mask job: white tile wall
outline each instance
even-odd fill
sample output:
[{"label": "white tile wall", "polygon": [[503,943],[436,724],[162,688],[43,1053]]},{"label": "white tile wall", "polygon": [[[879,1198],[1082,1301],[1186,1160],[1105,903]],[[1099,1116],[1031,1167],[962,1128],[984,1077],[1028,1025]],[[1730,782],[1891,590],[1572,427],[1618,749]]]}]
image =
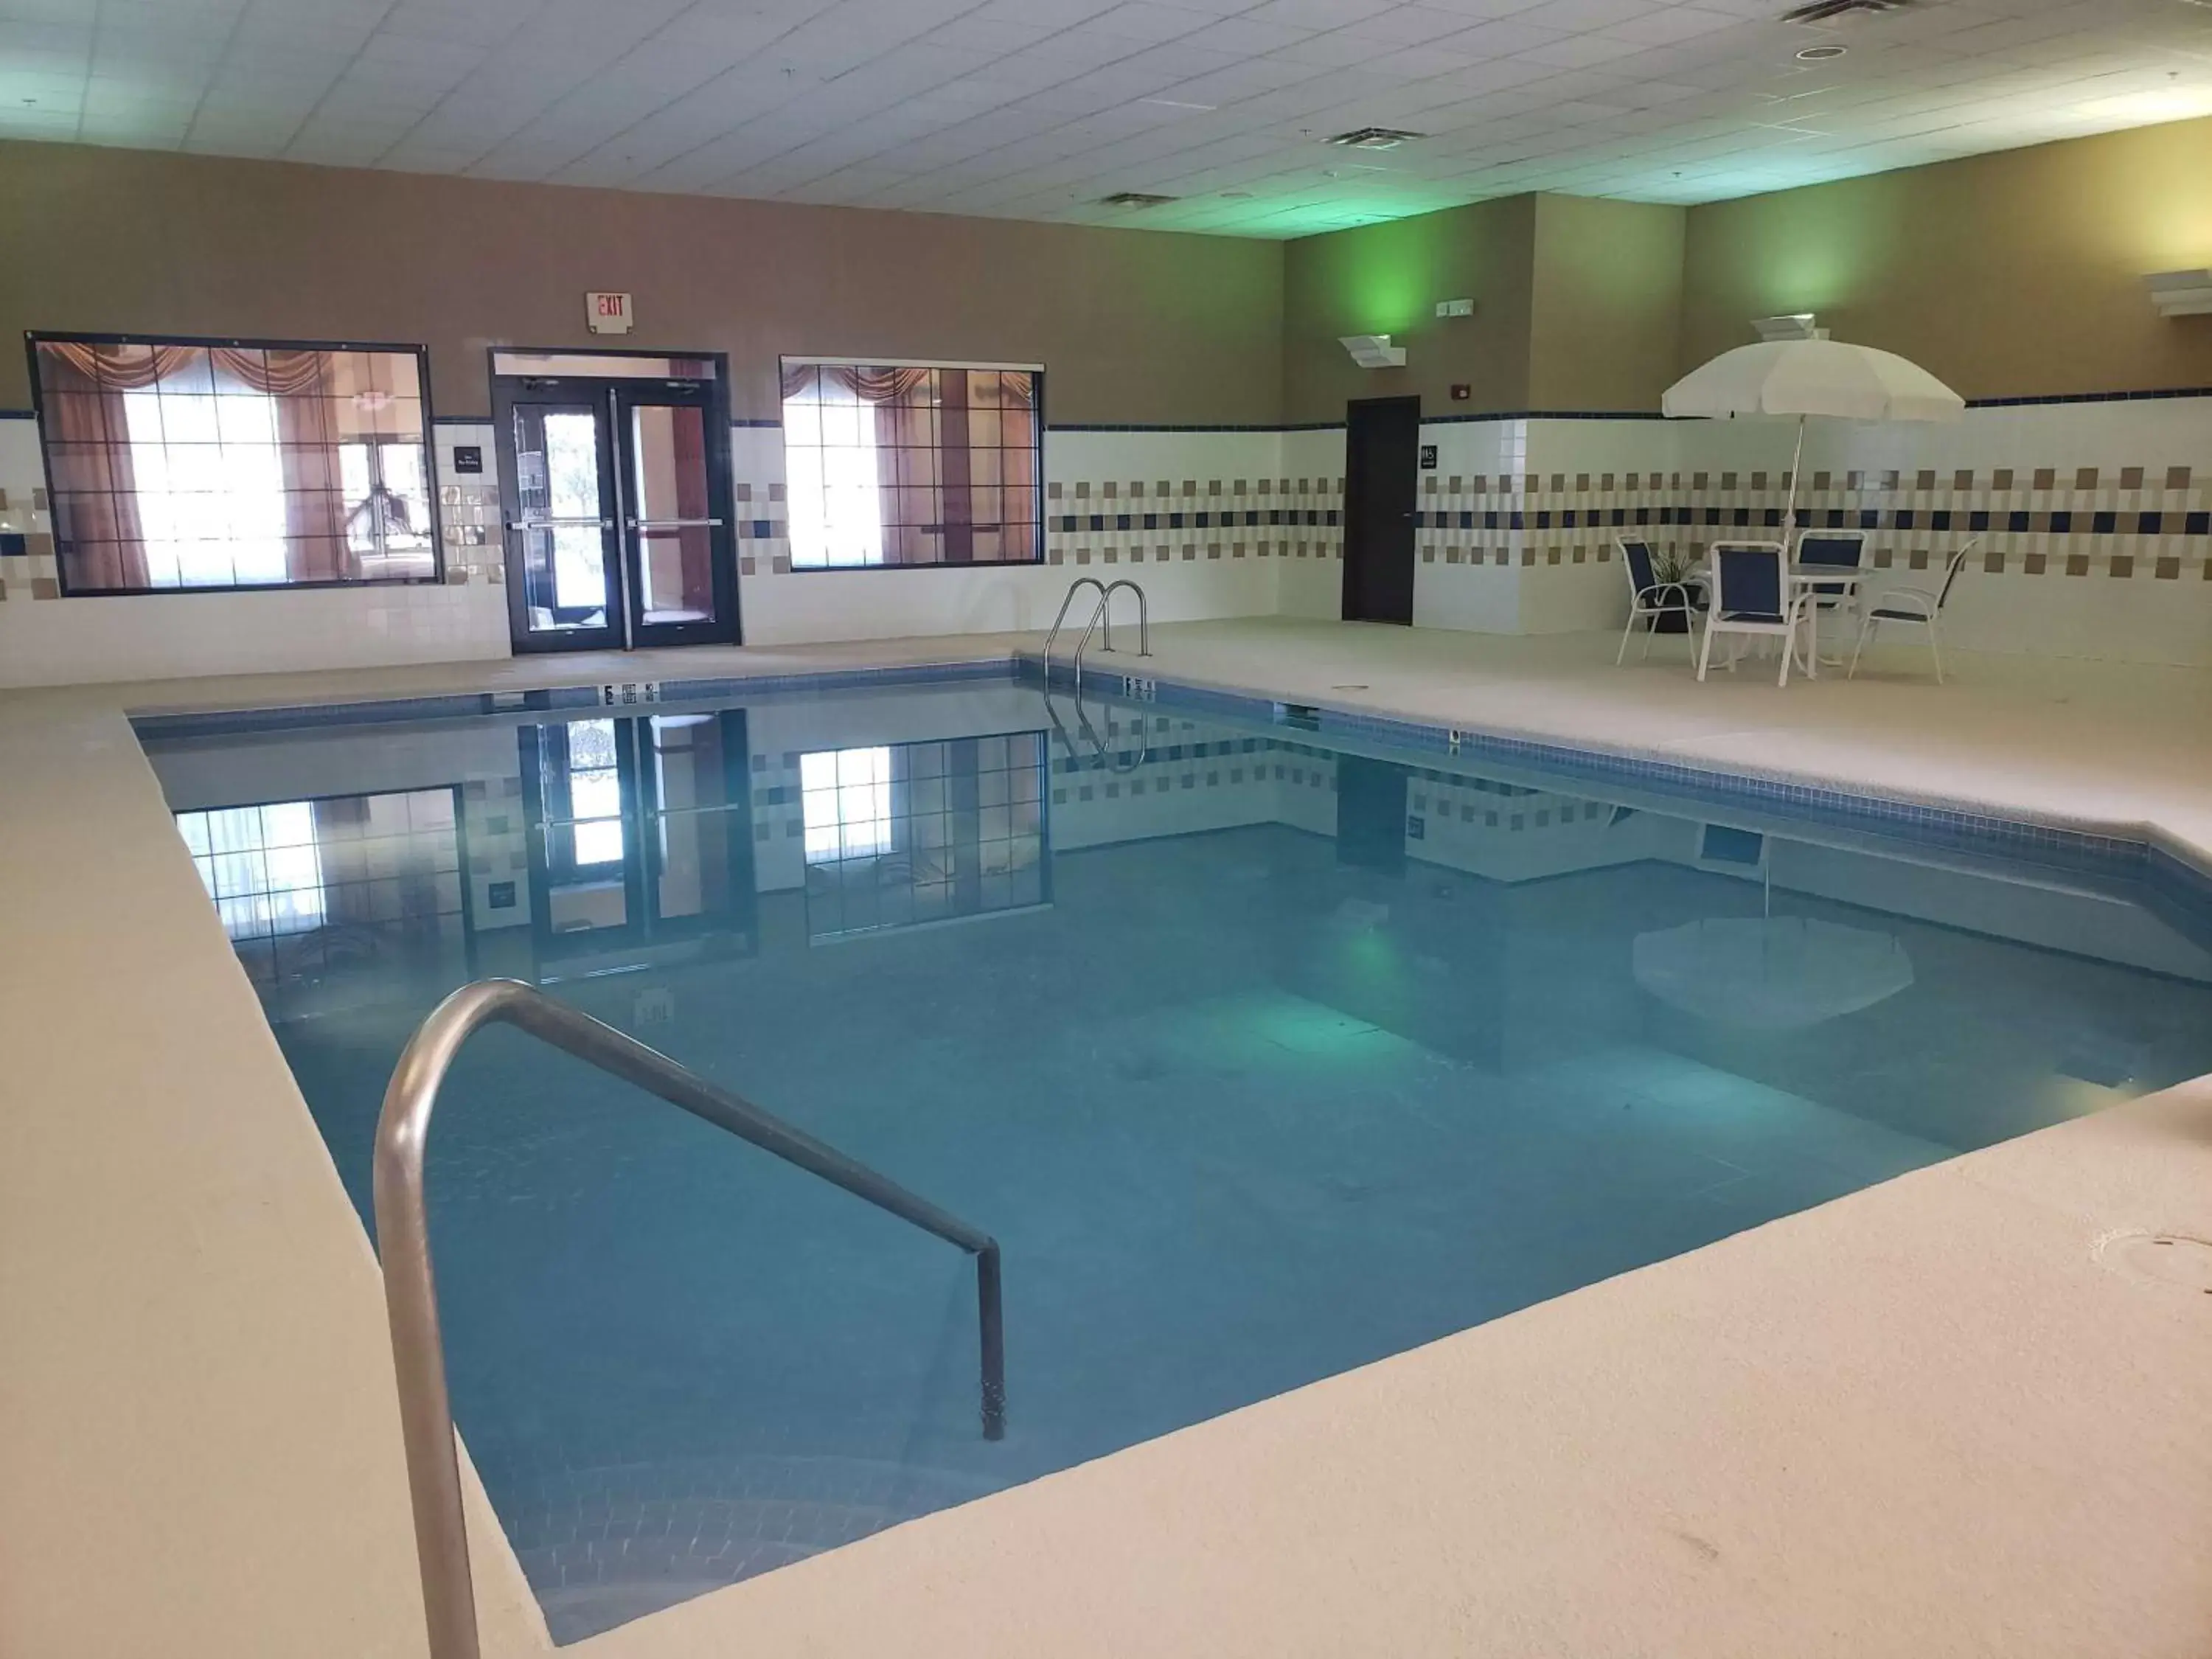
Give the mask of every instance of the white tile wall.
[{"label": "white tile wall", "polygon": [[32,686],[485,659],[507,655],[507,625],[501,588],[472,582],[467,585],[353,589],[331,588],[50,599],[0,605],[0,686]]},{"label": "white tile wall", "polygon": [[[1258,511],[1278,499],[1258,495],[1261,480],[1279,483],[1283,475],[1281,433],[1231,431],[1188,433],[1056,431],[1047,435],[1046,477],[1063,493],[1045,503],[1048,520],[1076,515],[1084,526],[1070,532],[1048,522],[1048,564],[849,571],[777,571],[773,558],[784,544],[741,549],[754,567],[740,576],[740,606],[746,640],[762,644],[1047,629],[1077,576],[1129,577],[1143,587],[1155,622],[1275,614],[1281,609],[1285,565],[1334,569],[1331,560],[1261,556],[1257,544],[1277,538],[1275,528],[1146,532],[1113,527],[1120,512],[1225,511],[1232,501]],[[739,428],[733,434],[733,470],[758,501],[783,483],[781,434],[775,428]],[[1198,496],[1156,495],[1162,481],[1178,492],[1185,480],[1197,483]],[[1096,513],[1108,527],[1092,532],[1086,522]],[[1218,480],[1223,495],[1204,493]]]},{"label": "white tile wall", "polygon": [[[1103,486],[1131,511],[1130,489],[1198,481],[1200,509],[1340,507],[1343,432],[1327,428],[1280,432],[1053,432],[1047,441],[1047,477],[1063,489],[1048,514],[1077,514],[1083,527],[1048,535],[1056,562],[1042,566],[829,573],[776,571],[776,539],[741,541],[740,599],[747,638],[760,644],[1044,628],[1075,574],[1131,575],[1146,587],[1156,621],[1271,614],[1334,618],[1340,607],[1340,529],[1281,526],[1148,535],[1114,530]],[[1998,535],[2005,568],[1969,567],[1946,614],[1947,636],[1966,648],[2212,665],[2212,581],[2205,578],[2208,538],[2180,532],[2181,514],[2212,505],[2212,398],[1977,409],[1953,426],[1902,428],[1815,422],[1808,430],[1804,475],[1832,474],[1829,504],[1883,504],[1842,488],[1850,474],[1973,473],[1981,491],[2001,469],[2016,475],[2010,507],[2065,505],[2016,493],[2039,467],[2054,469],[2063,489],[2084,466],[2100,469],[2099,507],[2167,512],[2168,532],[2152,538]],[[1777,505],[1796,432],[1790,422],[1528,421],[1431,422],[1422,431],[1440,453],[1420,507],[1451,512],[1422,533],[1414,616],[1418,625],[1512,634],[1619,626],[1626,592],[1610,528],[1588,523],[1592,508]],[[495,657],[508,652],[495,470],[470,478],[451,470],[454,445],[477,444],[494,467],[489,425],[438,428],[447,586],[65,599],[33,597],[46,559],[0,557],[0,686]],[[46,535],[36,429],[29,420],[0,420],[0,534]],[[733,470],[754,498],[738,510],[782,529],[781,430],[740,427],[732,434]],[[1881,583],[1929,584],[1950,538],[1884,533],[1895,555]],[[1474,507],[1524,512],[1522,530],[1462,532],[1457,512]],[[1700,544],[1716,532],[1698,524],[1654,529],[1655,538]],[[2188,488],[2162,491],[2170,468],[2191,469]],[[2087,548],[2090,568],[2071,574],[2066,552]],[[2143,471],[2142,489],[2118,488],[2124,468]]]}]

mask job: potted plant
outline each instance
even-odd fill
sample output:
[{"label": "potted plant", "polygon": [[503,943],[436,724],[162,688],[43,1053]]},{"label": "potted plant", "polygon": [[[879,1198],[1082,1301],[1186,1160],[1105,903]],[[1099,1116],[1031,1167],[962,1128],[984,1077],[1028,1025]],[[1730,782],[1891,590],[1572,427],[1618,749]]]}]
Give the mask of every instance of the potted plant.
[{"label": "potted plant", "polygon": [[[1700,562],[1688,550],[1677,545],[1653,551],[1652,560],[1653,579],[1656,585],[1684,584],[1693,607],[1702,603],[1702,589],[1688,585]],[[1682,634],[1690,631],[1691,612],[1681,609],[1670,609],[1658,612],[1650,619],[1651,630],[1661,635]]]}]

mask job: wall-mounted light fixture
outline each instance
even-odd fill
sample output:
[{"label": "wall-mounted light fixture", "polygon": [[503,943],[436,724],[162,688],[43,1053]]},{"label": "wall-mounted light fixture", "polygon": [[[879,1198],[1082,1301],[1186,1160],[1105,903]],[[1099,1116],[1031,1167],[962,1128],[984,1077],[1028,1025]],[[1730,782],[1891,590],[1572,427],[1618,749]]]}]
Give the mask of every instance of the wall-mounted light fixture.
[{"label": "wall-mounted light fixture", "polygon": [[1816,313],[1808,313],[1783,314],[1755,319],[1753,325],[1762,342],[1770,343],[1800,340],[1826,339],[1830,331],[1816,326]]},{"label": "wall-mounted light fixture", "polygon": [[2154,307],[2162,317],[2174,317],[2212,314],[2212,270],[2201,269],[2154,274],[2146,278]]},{"label": "wall-mounted light fixture", "polygon": [[1391,336],[1387,334],[1340,337],[1340,342],[1356,364],[1369,369],[1404,366],[1407,361],[1407,348],[1392,345]]}]

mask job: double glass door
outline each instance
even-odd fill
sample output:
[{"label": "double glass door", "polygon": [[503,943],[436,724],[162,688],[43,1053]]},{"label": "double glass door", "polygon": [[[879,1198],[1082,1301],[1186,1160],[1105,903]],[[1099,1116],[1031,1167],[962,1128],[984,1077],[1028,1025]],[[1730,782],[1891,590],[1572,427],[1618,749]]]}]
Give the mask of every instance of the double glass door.
[{"label": "double glass door", "polygon": [[591,375],[495,376],[493,398],[506,493],[507,580],[513,639],[516,650],[607,648],[733,641],[738,638],[726,420],[714,380],[613,379]]}]

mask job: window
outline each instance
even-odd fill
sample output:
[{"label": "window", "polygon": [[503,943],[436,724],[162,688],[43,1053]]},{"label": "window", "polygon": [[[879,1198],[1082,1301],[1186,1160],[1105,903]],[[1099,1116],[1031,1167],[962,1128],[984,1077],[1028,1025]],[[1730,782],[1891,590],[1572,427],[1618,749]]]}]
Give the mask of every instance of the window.
[{"label": "window", "polygon": [[439,570],[427,442],[426,376],[420,349],[301,346],[240,342],[133,341],[83,337],[33,337],[32,355],[63,589],[73,595],[436,579]]},{"label": "window", "polygon": [[1039,498],[1042,373],[1035,368],[871,364],[786,360],[782,407],[793,568],[807,569],[1037,562],[1043,558]]}]

